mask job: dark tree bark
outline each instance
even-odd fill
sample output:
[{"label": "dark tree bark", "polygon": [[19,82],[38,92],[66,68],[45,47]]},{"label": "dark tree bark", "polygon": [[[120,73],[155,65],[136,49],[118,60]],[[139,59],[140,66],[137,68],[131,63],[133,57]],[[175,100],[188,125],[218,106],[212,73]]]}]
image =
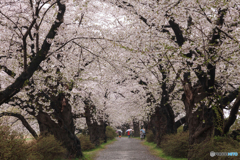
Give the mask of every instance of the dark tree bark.
[{"label": "dark tree bark", "polygon": [[101,141],[102,139],[105,144],[107,141],[106,131],[107,123],[106,122],[102,120],[102,117],[99,121],[100,123],[98,127],[99,127],[100,137]]},{"label": "dark tree bark", "polygon": [[[85,108],[84,106],[86,122],[87,124],[90,137],[90,141],[96,146],[99,146],[102,139],[105,143],[107,141],[106,132],[105,134],[106,130],[107,123],[102,120],[102,117],[98,119],[95,119],[94,117],[94,113],[96,110],[96,108],[92,103],[90,99],[86,99],[85,101],[84,99]],[[97,123],[99,122],[100,124]]]},{"label": "dark tree bark", "polygon": [[75,133],[75,127],[73,121],[73,116],[71,110],[71,106],[67,103],[63,94],[60,94],[56,97],[51,96],[51,106],[54,110],[54,116],[58,123],[54,122],[51,118],[49,114],[45,113],[40,109],[38,114],[36,117],[39,124],[40,132],[40,136],[44,136],[48,134],[53,134],[56,139],[62,142],[64,147],[66,148],[68,152],[66,156],[66,157],[71,158],[69,157],[76,158],[81,158],[83,155],[81,150],[81,146],[80,141],[74,133]]},{"label": "dark tree bark", "polygon": [[[159,70],[161,71],[162,75],[162,87],[161,85],[162,92],[162,96],[160,106],[160,117],[158,118],[166,117],[162,119],[166,119],[166,131],[163,131],[167,134],[169,134],[176,133],[175,124],[174,118],[175,118],[173,110],[169,103],[169,96],[170,92],[169,91],[170,89],[168,88],[166,83],[167,77],[169,73],[166,72],[160,64],[159,66]],[[175,87],[171,87],[169,88],[173,88]]]},{"label": "dark tree bark", "polygon": [[196,88],[191,86],[190,80],[188,79],[190,74],[191,73],[184,73],[184,80],[183,85],[184,89],[184,93],[182,97],[185,107],[187,120],[187,124],[189,129],[189,144],[190,146],[188,154],[188,158],[191,159],[193,158],[193,153],[191,150],[193,144],[197,144],[204,141],[209,139],[212,135],[214,132],[214,125],[213,121],[214,115],[212,111],[212,109],[208,109],[205,105],[202,105],[196,112],[192,113],[193,109],[194,109],[196,100],[194,99],[197,97],[198,93],[201,93],[201,89],[199,86],[196,90]]},{"label": "dark tree bark", "polygon": [[151,130],[155,138],[156,136],[156,127],[158,123],[156,123],[157,121],[158,120],[154,117],[156,117],[155,114],[155,113],[151,115],[148,127],[148,130]]},{"label": "dark tree bark", "polygon": [[191,120],[189,123],[189,128],[191,128],[191,130],[189,130],[189,135],[191,135],[189,141],[190,141],[190,145],[194,144],[198,144],[206,140],[211,138],[214,132],[214,111],[210,108],[205,107],[204,105],[192,114],[191,115]]},{"label": "dark tree bark", "polygon": [[162,116],[163,114],[160,107],[156,107],[155,109],[155,113],[151,116],[150,123],[150,128],[151,128],[155,138],[155,142],[159,148],[159,145],[160,147],[162,141],[162,137],[166,134],[167,128],[166,130],[167,126],[167,118],[166,116]]},{"label": "dark tree bark", "polygon": [[100,138],[99,134],[100,134],[98,130],[98,125],[95,119],[93,119],[92,111],[94,110],[95,106],[93,106],[87,99],[85,102],[84,100],[85,106],[84,108],[85,112],[86,122],[87,124],[90,137],[91,144],[92,142],[95,146],[99,146],[100,144]]},{"label": "dark tree bark", "polygon": [[136,121],[134,118],[133,121],[133,127],[134,133],[134,137],[139,137],[140,135],[139,121]]},{"label": "dark tree bark", "polygon": [[189,142],[190,146],[188,154],[189,159],[191,159],[191,157],[193,157],[194,152],[191,152],[192,146],[193,144],[197,144],[208,141],[210,140],[214,133],[214,113],[212,109],[207,107],[203,106],[203,108],[197,110],[197,111],[190,115],[189,119],[191,119],[189,122],[189,128],[192,128],[190,129],[189,130]]},{"label": "dark tree bark", "polygon": [[144,127],[147,134],[148,131],[148,126],[149,122],[147,121],[143,121],[143,129]]},{"label": "dark tree bark", "polygon": [[171,106],[169,105],[168,101],[168,97],[166,94],[165,97],[163,95],[162,99],[159,112],[160,116],[161,117],[157,117],[163,120],[161,121],[166,123],[166,127],[164,132],[167,134],[172,134],[177,132],[175,127],[175,123],[174,118],[175,118],[174,113]]},{"label": "dark tree bark", "polygon": [[9,69],[5,66],[0,65],[0,69],[3,69],[3,71],[13,78],[17,75],[13,72],[13,71]]},{"label": "dark tree bark", "polygon": [[161,100],[160,104],[156,105],[155,111],[153,115],[151,116],[151,120],[150,120],[152,128],[152,131],[156,138],[155,137],[157,145],[160,146],[162,139],[162,137],[166,134],[172,134],[177,132],[176,128],[175,127],[175,122],[174,120],[175,116],[173,110],[170,104],[169,103],[169,94],[174,90],[175,86],[175,84],[174,84],[169,87],[167,87],[166,80],[167,80],[168,72],[164,70],[164,68],[160,65],[159,64],[158,68],[162,75],[161,89],[162,91]]}]

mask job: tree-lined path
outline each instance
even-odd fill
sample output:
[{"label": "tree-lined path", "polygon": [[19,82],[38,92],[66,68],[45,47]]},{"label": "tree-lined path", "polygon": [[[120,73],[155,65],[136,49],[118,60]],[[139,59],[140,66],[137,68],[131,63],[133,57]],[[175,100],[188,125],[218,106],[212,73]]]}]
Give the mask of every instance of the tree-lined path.
[{"label": "tree-lined path", "polygon": [[[62,145],[66,150],[64,154],[65,158],[82,158],[84,154],[84,140],[90,138],[92,148],[106,141],[110,136],[115,137],[116,129],[121,129],[124,134],[127,129],[138,131],[143,128],[152,136],[158,147],[163,146],[165,135],[178,135],[178,128],[184,125],[183,130],[188,130],[186,137],[187,148],[182,156],[189,159],[207,159],[211,157],[201,158],[213,150],[205,145],[224,146],[217,152],[224,152],[230,148],[226,145],[211,145],[221,139],[213,137],[226,137],[233,136],[233,144],[231,139],[225,143],[232,146],[232,150],[239,149],[236,132],[238,131],[240,120],[240,0],[219,0],[215,1],[197,0],[83,0],[0,0],[0,133],[0,144],[10,153],[0,149],[0,159],[7,160],[6,156],[17,155],[17,160],[34,159],[32,155],[41,156],[29,147],[20,147],[13,142],[14,146],[25,149],[30,157],[20,159],[18,153],[24,153],[13,149],[5,135],[12,137],[8,132],[1,132],[1,128],[10,128],[9,133],[16,131],[24,137],[31,135],[36,139],[52,134]],[[152,159],[146,156],[147,149],[140,145],[139,140],[122,138],[102,153],[110,159]],[[79,132],[85,137],[81,140],[78,136]],[[197,153],[203,148],[207,151]],[[62,155],[57,153],[54,149],[54,155]],[[34,152],[29,153],[28,148]],[[135,137],[140,134],[135,132]],[[172,138],[176,142],[178,139]]]},{"label": "tree-lined path", "polygon": [[142,145],[140,140],[132,138],[129,139],[125,137],[121,137],[123,138],[118,138],[118,140],[112,144],[106,147],[108,148],[98,153],[96,160],[138,160],[160,160],[159,158],[152,155],[150,153],[146,147]]}]

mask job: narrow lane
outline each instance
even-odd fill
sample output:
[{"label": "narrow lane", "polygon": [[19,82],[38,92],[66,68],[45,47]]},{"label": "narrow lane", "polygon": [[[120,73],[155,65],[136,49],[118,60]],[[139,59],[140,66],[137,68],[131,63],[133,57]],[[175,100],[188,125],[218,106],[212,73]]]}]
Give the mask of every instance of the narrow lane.
[{"label": "narrow lane", "polygon": [[150,154],[146,146],[141,145],[141,140],[136,139],[132,138],[123,137],[121,138],[117,138],[118,140],[112,144],[108,145],[107,148],[100,152],[99,152],[97,157],[96,160],[162,160],[157,157],[153,155]]}]

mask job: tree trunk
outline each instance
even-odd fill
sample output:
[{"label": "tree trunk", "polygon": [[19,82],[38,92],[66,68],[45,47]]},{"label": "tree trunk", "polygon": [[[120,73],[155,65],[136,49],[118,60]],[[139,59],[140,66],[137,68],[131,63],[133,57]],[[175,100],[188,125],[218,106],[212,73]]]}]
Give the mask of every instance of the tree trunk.
[{"label": "tree trunk", "polygon": [[100,122],[99,128],[100,136],[100,140],[102,140],[105,144],[107,141],[106,131],[107,123],[106,122],[101,119]]},{"label": "tree trunk", "polygon": [[206,142],[210,140],[214,133],[214,121],[213,123],[214,115],[213,110],[210,108],[206,108],[206,107],[202,109],[199,109],[190,116],[189,127],[189,142],[190,146],[188,154],[188,158],[191,159],[193,158],[193,154],[195,151],[193,150],[192,152],[191,150],[193,146],[192,145]]},{"label": "tree trunk", "polygon": [[91,106],[89,103],[85,103],[85,108],[84,106],[85,112],[86,121],[88,128],[89,133],[91,144],[92,142],[95,146],[99,146],[100,144],[100,138],[98,137],[100,137],[99,133],[100,134],[98,130],[98,125],[96,121],[94,120],[91,112],[91,108],[95,106]]},{"label": "tree trunk", "polygon": [[134,137],[140,137],[140,132],[139,125],[139,121],[133,120],[133,127],[134,133]]},{"label": "tree trunk", "polygon": [[156,127],[158,123],[157,124],[158,119],[156,119],[156,117],[155,113],[151,115],[149,125],[148,126],[148,130],[151,130],[154,136],[155,138],[156,136],[156,128],[158,127]]},{"label": "tree trunk", "polygon": [[162,104],[160,107],[156,107],[155,109],[155,113],[151,116],[150,120],[149,129],[150,127],[155,137],[156,142],[157,146],[159,146],[161,145],[162,137],[166,134],[172,134],[177,132],[175,125],[174,118],[174,114],[172,109],[170,105],[165,103],[168,99],[164,99],[166,100],[162,100]]},{"label": "tree trunk", "polygon": [[187,121],[189,129],[189,146],[188,159],[190,159],[194,158],[193,156],[194,150],[192,150],[194,144],[198,144],[205,141],[209,140],[212,136],[214,132],[214,124],[213,122],[214,118],[214,114],[212,108],[208,108],[203,104],[200,105],[202,106],[198,108],[198,110],[193,113],[192,112],[195,106],[194,105],[194,93],[190,83],[186,83],[184,87],[185,94],[184,92],[183,97],[183,101],[185,106]]},{"label": "tree trunk", "polygon": [[165,122],[166,123],[166,127],[164,132],[167,134],[172,134],[177,132],[176,127],[175,129],[174,113],[170,105],[168,104],[161,106],[160,111],[160,117],[162,118],[162,122]]},{"label": "tree trunk", "polygon": [[168,73],[164,71],[162,66],[160,64],[159,66],[160,71],[161,69],[162,76],[162,80],[163,80],[161,88],[162,90],[162,94],[160,106],[160,117],[158,118],[164,117],[166,117],[161,120],[165,119],[164,122],[166,119],[166,127],[164,131],[167,135],[168,134],[176,133],[177,131],[175,127],[175,123],[174,118],[175,118],[174,113],[171,106],[170,107],[169,100],[169,94],[168,90],[169,90],[166,83],[167,75]]},{"label": "tree trunk", "polygon": [[71,111],[71,107],[65,98],[63,94],[59,94],[57,97],[53,96],[51,96],[51,108],[54,109],[54,117],[57,121],[59,123],[55,123],[48,114],[43,112],[41,107],[39,110],[39,112],[36,117],[38,121],[40,130],[40,135],[45,135],[49,133],[54,135],[54,137],[58,140],[63,143],[63,146],[67,149],[68,153],[67,152],[67,157],[74,157],[79,158],[83,156],[81,149],[81,147],[80,140],[76,137],[75,132],[75,127],[73,121],[73,116]]},{"label": "tree trunk", "polygon": [[95,146],[99,146],[100,144],[100,134],[99,130],[98,126],[99,127],[97,122],[95,120],[93,123],[89,123],[88,121],[87,125],[88,123],[88,129],[90,137],[90,138],[91,144],[92,142]]},{"label": "tree trunk", "polygon": [[143,126],[145,129],[146,134],[148,130],[148,121],[143,121]]},{"label": "tree trunk", "polygon": [[160,147],[161,141],[164,134],[166,134],[166,130],[167,122],[166,116],[161,113],[161,111],[160,107],[156,107],[155,109],[155,113],[152,115],[150,120],[151,128],[155,138],[155,143],[156,143],[158,147]]},{"label": "tree trunk", "polygon": [[106,131],[106,126],[107,126],[106,122],[103,122],[102,118],[100,118],[99,123],[101,124],[98,124],[98,120],[94,119],[93,115],[93,111],[94,111],[96,107],[94,106],[90,100],[86,100],[84,101],[85,105],[84,109],[85,111],[86,123],[87,123],[91,144],[92,142],[95,146],[99,146],[102,139],[105,142],[107,142]]},{"label": "tree trunk", "polygon": [[172,108],[169,103],[169,93],[173,90],[174,86],[174,84],[172,87],[168,88],[166,82],[167,77],[169,73],[168,74],[160,64],[158,67],[160,72],[162,73],[162,80],[161,87],[162,91],[161,100],[160,104],[155,108],[155,112],[151,117],[151,121],[152,130],[156,140],[157,146],[160,146],[162,139],[162,137],[166,134],[172,134],[177,132],[175,125],[174,117],[175,118]]},{"label": "tree trunk", "polygon": [[74,133],[75,131],[75,127],[73,121],[72,113],[71,111],[71,107],[68,103],[65,105],[61,105],[61,101],[55,101],[51,103],[51,106],[54,110],[54,115],[58,122],[59,123],[55,123],[47,113],[44,113],[41,109],[39,112],[37,116],[36,117],[39,124],[40,131],[40,135],[44,136],[45,135],[49,133],[54,135],[54,137],[58,140],[63,143],[63,145],[67,150],[68,152],[66,157],[71,158],[75,158],[73,157],[79,158],[83,156],[81,149],[80,141],[76,136]]},{"label": "tree trunk", "polygon": [[214,114],[212,109],[210,108],[205,107],[200,109],[199,109],[190,116],[191,120],[189,123],[189,138],[190,145],[197,144],[198,144],[211,137],[213,137],[212,136],[214,132]]},{"label": "tree trunk", "polygon": [[121,127],[122,133],[122,135],[125,135],[126,131],[125,127]]}]

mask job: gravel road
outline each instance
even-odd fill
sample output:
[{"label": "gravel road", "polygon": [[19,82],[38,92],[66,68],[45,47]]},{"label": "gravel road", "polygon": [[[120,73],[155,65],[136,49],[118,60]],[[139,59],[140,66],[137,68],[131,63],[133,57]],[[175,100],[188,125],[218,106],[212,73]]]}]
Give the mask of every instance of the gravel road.
[{"label": "gravel road", "polygon": [[97,157],[96,160],[161,160],[160,158],[156,157],[153,155],[151,155],[146,146],[141,145],[141,140],[140,140],[133,138],[121,137],[123,138],[117,138],[118,140],[112,144],[108,145],[107,148],[102,151],[99,152]]}]

